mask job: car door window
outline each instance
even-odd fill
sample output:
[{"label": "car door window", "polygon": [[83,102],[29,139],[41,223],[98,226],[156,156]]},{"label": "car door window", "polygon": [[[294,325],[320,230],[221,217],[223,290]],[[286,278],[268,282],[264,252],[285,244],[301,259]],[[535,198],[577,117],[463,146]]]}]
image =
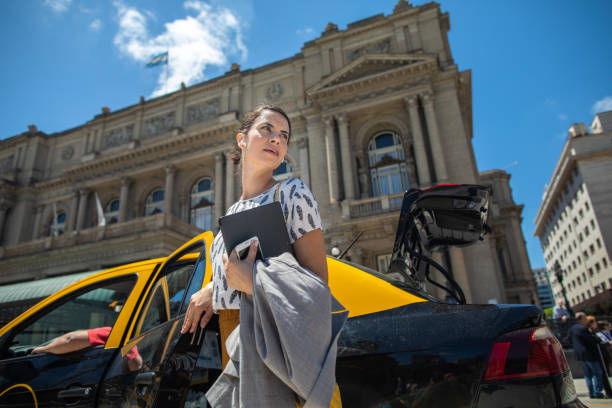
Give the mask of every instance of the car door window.
[{"label": "car door window", "polygon": [[103,282],[87,287],[56,302],[41,314],[36,315],[34,320],[17,329],[8,348],[11,355],[22,355],[34,347],[48,342],[66,333],[77,330],[84,330],[103,327],[112,327],[116,320],[136,281],[136,276],[135,275]]},{"label": "car door window", "polygon": [[[180,257],[177,261],[167,264],[154,285],[146,302],[136,327],[133,338],[165,322],[178,316],[181,312],[181,305],[185,296],[185,292],[192,280],[196,258],[192,257],[188,260],[184,257]],[[197,252],[201,251],[202,247],[195,248],[190,248],[190,251]]]}]

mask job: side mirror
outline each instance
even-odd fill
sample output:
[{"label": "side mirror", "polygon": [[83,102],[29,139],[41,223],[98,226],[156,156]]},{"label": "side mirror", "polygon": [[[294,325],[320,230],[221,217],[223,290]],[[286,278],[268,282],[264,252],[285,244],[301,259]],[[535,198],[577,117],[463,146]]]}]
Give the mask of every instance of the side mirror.
[{"label": "side mirror", "polygon": [[463,246],[472,244],[482,238],[484,234],[490,231],[486,223],[488,216],[488,207],[490,188],[477,185],[440,185],[422,191],[420,195],[412,204],[410,208],[422,244],[429,250],[439,246]]}]

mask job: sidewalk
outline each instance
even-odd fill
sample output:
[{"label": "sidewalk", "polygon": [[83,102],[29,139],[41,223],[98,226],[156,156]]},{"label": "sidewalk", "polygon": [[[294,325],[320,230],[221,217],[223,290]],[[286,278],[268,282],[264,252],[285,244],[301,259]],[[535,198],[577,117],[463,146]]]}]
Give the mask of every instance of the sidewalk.
[{"label": "sidewalk", "polygon": [[578,397],[585,405],[589,407],[593,407],[612,408],[612,399],[590,399],[587,387],[584,378],[574,378],[574,383]]}]

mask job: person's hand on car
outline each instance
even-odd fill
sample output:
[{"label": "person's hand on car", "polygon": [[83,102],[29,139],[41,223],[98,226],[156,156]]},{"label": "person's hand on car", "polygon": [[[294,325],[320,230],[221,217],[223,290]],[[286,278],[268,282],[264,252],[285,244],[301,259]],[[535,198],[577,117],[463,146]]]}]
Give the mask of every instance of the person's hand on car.
[{"label": "person's hand on car", "polygon": [[191,296],[182,327],[180,332],[183,334],[188,332],[193,333],[196,329],[199,323],[200,327],[203,328],[208,324],[213,314],[212,304],[213,284],[214,283],[210,282]]}]

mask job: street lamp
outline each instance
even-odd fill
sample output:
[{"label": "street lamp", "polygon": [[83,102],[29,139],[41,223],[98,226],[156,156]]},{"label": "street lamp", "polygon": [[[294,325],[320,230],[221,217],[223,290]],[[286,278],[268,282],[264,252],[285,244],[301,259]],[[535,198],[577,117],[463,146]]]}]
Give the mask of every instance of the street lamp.
[{"label": "street lamp", "polygon": [[557,280],[560,284],[562,293],[565,303],[567,309],[571,316],[575,315],[574,314],[571,308],[568,300],[566,294],[566,290],[563,284],[563,272],[561,268],[561,266],[558,260],[554,262],[553,269],[553,270]]}]

